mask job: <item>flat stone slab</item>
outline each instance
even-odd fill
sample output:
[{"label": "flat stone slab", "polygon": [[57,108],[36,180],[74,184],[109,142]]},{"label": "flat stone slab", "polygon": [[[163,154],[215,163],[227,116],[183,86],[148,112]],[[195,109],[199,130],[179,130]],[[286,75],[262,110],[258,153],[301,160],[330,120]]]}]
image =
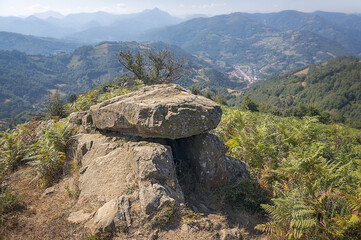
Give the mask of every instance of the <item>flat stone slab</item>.
[{"label": "flat stone slab", "polygon": [[125,135],[136,136],[140,136],[144,138],[162,138],[175,139],[188,137],[206,132],[212,129],[216,128],[221,119],[222,111],[220,107],[212,101],[204,97],[189,93],[183,88],[175,84],[163,84],[144,87],[135,92],[110,99],[99,104],[95,105],[90,108],[91,115],[96,128],[100,129],[120,132]]}]

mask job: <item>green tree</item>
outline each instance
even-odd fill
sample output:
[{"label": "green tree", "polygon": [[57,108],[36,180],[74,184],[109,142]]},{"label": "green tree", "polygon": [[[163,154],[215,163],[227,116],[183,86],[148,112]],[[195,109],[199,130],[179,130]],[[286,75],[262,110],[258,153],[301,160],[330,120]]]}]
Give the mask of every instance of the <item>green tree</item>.
[{"label": "green tree", "polygon": [[169,50],[162,50],[156,53],[151,51],[144,53],[137,52],[134,56],[130,51],[120,51],[118,55],[118,60],[122,66],[134,74],[138,79],[143,81],[144,84],[148,85],[164,83],[170,83],[175,81],[179,79],[183,76],[188,72],[185,68],[186,61],[187,60],[175,57]]},{"label": "green tree", "polygon": [[249,96],[245,96],[243,101],[242,104],[242,109],[247,110],[249,110],[253,112],[258,112],[258,106]]},{"label": "green tree", "polygon": [[53,117],[56,116],[60,117],[61,118],[66,116],[65,110],[63,105],[63,101],[60,95],[60,94],[59,90],[55,90],[57,91],[52,95],[51,93],[48,94],[47,99],[47,111],[49,115]]}]

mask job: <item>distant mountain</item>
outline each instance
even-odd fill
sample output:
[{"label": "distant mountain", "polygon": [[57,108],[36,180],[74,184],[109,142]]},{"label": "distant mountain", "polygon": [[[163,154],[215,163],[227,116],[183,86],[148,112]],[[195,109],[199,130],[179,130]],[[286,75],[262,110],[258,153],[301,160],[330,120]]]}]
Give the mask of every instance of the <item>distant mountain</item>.
[{"label": "distant mountain", "polygon": [[129,39],[133,35],[152,28],[157,28],[179,23],[184,20],[172,16],[165,12],[156,8],[151,10],[146,10],[140,13],[116,15],[104,12],[84,13],[70,14],[66,16],[62,16],[55,12],[47,12],[33,15],[26,18],[10,17],[0,17],[0,31],[4,31],[44,37],[63,38],[67,38],[80,40],[86,43],[94,43],[107,40],[115,40],[117,41]]},{"label": "distant mountain", "polygon": [[[307,30],[282,30],[261,21],[262,14],[256,15],[241,13],[235,13],[227,15],[222,15],[209,18],[199,18],[190,20],[177,25],[164,28],[159,30],[151,31],[141,36],[140,40],[151,40],[162,41],[179,46],[216,66],[223,69],[231,74],[250,81],[251,82],[260,78],[265,78],[270,75],[294,68],[303,66],[337,56],[347,56],[353,53],[336,41],[327,38]],[[286,25],[289,21],[285,18],[282,23]]]},{"label": "distant mountain", "polygon": [[51,38],[37,37],[29,35],[25,35],[13,33],[5,32],[0,32],[0,50],[16,50],[30,54],[53,54],[65,52],[70,52],[77,48],[81,46],[80,43],[75,43]]},{"label": "distant mountain", "polygon": [[278,13],[262,14],[249,14],[248,17],[256,21],[261,22],[265,25],[282,31],[286,31],[290,30],[295,31],[309,31],[339,43],[344,47],[354,54],[361,56],[361,17],[356,15],[337,13],[318,12],[312,13],[304,13],[296,11],[292,11],[283,11]]},{"label": "distant mountain", "polygon": [[59,19],[55,18],[48,18],[47,21],[59,27],[64,28],[70,27],[74,28],[74,30],[71,34],[81,31],[83,31],[90,28],[98,26],[106,26],[112,24],[119,19],[121,19],[127,16],[128,15],[117,15],[99,11],[100,12],[88,13],[82,13],[70,14]]},{"label": "distant mountain", "polygon": [[112,24],[108,25],[104,25],[92,27],[86,30],[67,36],[68,38],[76,40],[87,41],[94,43],[102,41],[133,40],[135,39],[137,35],[147,30],[156,28],[160,28],[165,26],[174,25],[181,22],[182,20],[178,18],[172,16],[166,12],[160,10],[156,8],[152,10],[146,10],[140,13],[134,14],[125,15],[122,17],[115,20]]},{"label": "distant mountain", "polygon": [[248,89],[245,89],[243,95],[248,95],[252,99],[258,103],[265,102],[275,105],[282,108],[286,108],[300,104],[310,104],[324,110],[338,112],[349,119],[357,120],[361,120],[361,61],[355,57],[339,57],[313,65],[283,73],[272,77],[266,81],[259,82],[250,86]]},{"label": "distant mountain", "polygon": [[45,11],[47,12],[43,12],[34,14],[34,16],[40,19],[56,18],[60,18],[59,19],[64,17],[63,15],[55,11]]},{"label": "distant mountain", "polygon": [[188,75],[176,82],[184,86],[189,86],[197,83],[199,87],[207,87],[211,86],[227,88],[237,88],[241,83],[231,81],[227,75],[215,69],[209,64],[191,55],[178,47],[172,46],[159,42],[155,43],[149,42],[145,43],[127,42],[104,42],[95,46],[84,46],[69,54],[45,55],[29,55],[16,51],[0,51],[0,119],[12,117],[26,110],[39,109],[44,100],[46,95],[51,91],[58,89],[66,96],[83,93],[100,84],[110,81],[126,72],[121,66],[117,60],[116,54],[121,50],[138,51],[146,51],[150,50],[157,51],[161,49],[169,49],[177,56],[183,58],[188,59],[191,70]]},{"label": "distant mountain", "polygon": [[61,38],[76,31],[72,26],[60,27],[46,20],[40,19],[34,16],[30,16],[26,18],[8,17],[0,17],[0,31],[12,32],[27,35],[31,35],[45,37]]},{"label": "distant mountain", "polygon": [[361,31],[361,14],[347,14],[343,13],[327,12],[317,11],[313,13],[313,15],[317,15],[337,25],[342,26],[348,28],[355,29]]}]

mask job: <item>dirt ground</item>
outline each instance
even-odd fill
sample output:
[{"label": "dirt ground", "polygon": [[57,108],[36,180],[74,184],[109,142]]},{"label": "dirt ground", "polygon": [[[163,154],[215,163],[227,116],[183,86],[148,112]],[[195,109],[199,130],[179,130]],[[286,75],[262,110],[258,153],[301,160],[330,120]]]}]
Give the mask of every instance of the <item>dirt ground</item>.
[{"label": "dirt ground", "polygon": [[25,167],[11,175],[9,182],[10,188],[19,196],[21,207],[10,216],[6,216],[7,220],[0,227],[0,239],[9,240],[21,240],[30,239],[34,240],[49,239],[53,240],[62,239],[155,239],[163,240],[169,239],[221,239],[223,228],[237,228],[241,232],[243,239],[267,239],[265,235],[253,230],[254,225],[262,222],[262,217],[237,210],[234,206],[229,206],[224,208],[220,211],[215,210],[210,207],[213,203],[204,198],[198,201],[192,200],[193,196],[188,197],[188,201],[182,210],[177,211],[167,225],[150,231],[143,231],[142,226],[123,233],[118,233],[111,237],[97,237],[87,234],[82,225],[72,224],[66,220],[77,202],[76,195],[70,186],[74,184],[73,178],[69,177],[63,179],[53,187],[45,190],[39,187],[39,182],[33,171],[30,167]]}]

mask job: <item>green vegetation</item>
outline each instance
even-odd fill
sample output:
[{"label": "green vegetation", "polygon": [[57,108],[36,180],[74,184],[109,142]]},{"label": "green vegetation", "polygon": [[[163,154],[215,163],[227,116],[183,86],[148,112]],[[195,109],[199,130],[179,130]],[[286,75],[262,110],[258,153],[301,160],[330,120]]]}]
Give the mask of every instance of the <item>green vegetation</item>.
[{"label": "green vegetation", "polygon": [[17,209],[21,207],[20,201],[19,200],[17,196],[13,193],[12,193],[10,189],[6,188],[0,188],[0,223],[3,224],[3,223],[6,219],[6,215]]},{"label": "green vegetation", "polygon": [[64,106],[65,111],[69,114],[73,112],[90,110],[89,109],[91,106],[109,99],[118,96],[123,95],[136,90],[144,86],[143,82],[139,80],[129,77],[126,74],[121,77],[115,78],[113,81],[100,85],[94,89],[84,94],[78,96],[74,98],[76,99],[70,103],[69,103]]},{"label": "green vegetation", "polygon": [[[143,40],[153,40],[162,41],[179,46],[193,54],[201,58],[226,71],[233,71],[237,67],[241,67],[252,78],[257,77],[263,79],[273,74],[322,61],[337,56],[347,56],[351,55],[351,51],[347,49],[330,37],[328,38],[320,35],[319,32],[313,32],[301,29],[289,30],[278,29],[277,26],[268,26],[263,18],[268,16],[266,14],[262,15],[241,13],[234,13],[227,15],[222,15],[209,18],[199,18],[162,29],[153,31],[145,35]],[[282,22],[286,25],[293,20],[293,15]]]},{"label": "green vegetation", "polygon": [[[275,106],[279,109],[274,109],[282,115],[298,115],[309,112],[309,115],[322,115],[321,113],[317,114],[318,109],[325,111],[329,111],[329,118],[337,122],[343,122],[342,118],[348,118],[354,121],[360,121],[361,105],[361,62],[355,57],[340,57],[313,65],[303,68],[294,70],[278,75],[271,77],[268,81],[256,82],[243,92],[257,103],[265,103],[272,106]],[[322,116],[327,118],[326,113]],[[239,98],[236,102],[241,102]],[[272,111],[270,107],[266,107]],[[311,104],[314,108],[310,107]]]},{"label": "green vegetation", "polygon": [[243,100],[241,108],[244,110],[249,110],[253,112],[257,112],[259,111],[258,109],[258,105],[255,103],[253,101],[249,96],[245,96]]},{"label": "green vegetation", "polygon": [[172,219],[174,215],[176,210],[177,210],[175,206],[175,202],[171,202],[169,203],[168,203],[163,206],[156,212],[151,220],[151,225],[154,227],[163,227],[167,225]]},{"label": "green vegetation", "polygon": [[150,51],[143,53],[137,52],[134,57],[130,51],[121,51],[118,55],[118,60],[121,64],[121,65],[134,74],[136,78],[142,81],[148,85],[166,83],[170,83],[174,82],[184,76],[187,72],[185,69],[186,60],[177,58],[168,50],[162,50],[157,53]]},{"label": "green vegetation", "polygon": [[36,142],[36,138],[37,139],[35,130],[40,123],[34,121],[24,124],[20,125],[14,130],[9,130],[5,132],[1,133],[0,144],[0,223],[2,224],[12,212],[20,208],[21,208],[21,204],[16,194],[12,192],[11,188],[7,185],[7,177],[13,172],[17,170],[20,165],[24,164],[30,160],[30,153],[31,145]]},{"label": "green vegetation", "polygon": [[60,40],[52,38],[38,37],[33,36],[29,35],[24,35],[15,33],[7,32],[0,31],[0,50],[15,50],[28,53],[26,54],[44,54],[44,55],[64,52],[68,52],[72,51],[81,45],[80,43],[74,43]]},{"label": "green vegetation", "polygon": [[359,55],[361,51],[361,43],[360,38],[361,34],[359,25],[361,20],[360,16],[349,14],[337,13],[323,12],[305,13],[292,10],[284,11],[278,13],[260,14],[249,14],[249,17],[260,22],[264,22],[266,26],[276,28],[283,31],[308,31],[319,35],[328,39],[336,41],[355,55]]},{"label": "green vegetation", "polygon": [[267,204],[261,205],[269,216],[268,222],[258,225],[258,229],[268,232],[273,239],[359,239],[361,235],[361,197],[361,131],[344,126],[336,125],[327,125],[320,123],[316,117],[305,117],[301,119],[293,117],[279,117],[268,114],[229,108],[224,108],[224,113],[222,121],[218,129],[220,135],[225,141],[231,155],[244,161],[248,164],[253,176],[261,187],[271,193],[273,204]]},{"label": "green vegetation", "polygon": [[[0,51],[0,119],[4,122],[0,122],[0,129],[5,129],[8,127],[15,127],[16,125],[25,121],[29,121],[36,112],[46,108],[46,97],[50,93],[54,94],[58,90],[61,97],[67,99],[71,96],[73,96],[70,100],[74,100],[74,96],[83,93],[124,74],[127,70],[117,61],[117,55],[120,51],[125,52],[129,52],[134,55],[139,51],[141,55],[150,52],[161,52],[165,49],[172,53],[166,58],[170,61],[173,59],[186,59],[187,63],[184,67],[189,74],[181,78],[176,82],[187,88],[196,83],[198,88],[202,89],[212,85],[226,92],[226,88],[237,88],[238,82],[231,81],[227,75],[217,70],[207,63],[185,52],[182,49],[159,42],[135,43],[137,42],[104,42],[94,46],[84,46],[69,54],[64,53],[50,56],[38,55],[31,56],[17,51]],[[172,77],[179,76],[183,71],[177,71],[178,73]],[[182,62],[177,62],[168,66],[175,66]],[[157,55],[152,55],[155,60]]]},{"label": "green vegetation", "polygon": [[49,92],[47,99],[47,107],[46,105],[48,115],[52,117],[56,116],[62,118],[63,116],[64,118],[66,114],[64,108],[62,98],[61,98],[59,90],[55,90],[57,91],[52,96]]}]

